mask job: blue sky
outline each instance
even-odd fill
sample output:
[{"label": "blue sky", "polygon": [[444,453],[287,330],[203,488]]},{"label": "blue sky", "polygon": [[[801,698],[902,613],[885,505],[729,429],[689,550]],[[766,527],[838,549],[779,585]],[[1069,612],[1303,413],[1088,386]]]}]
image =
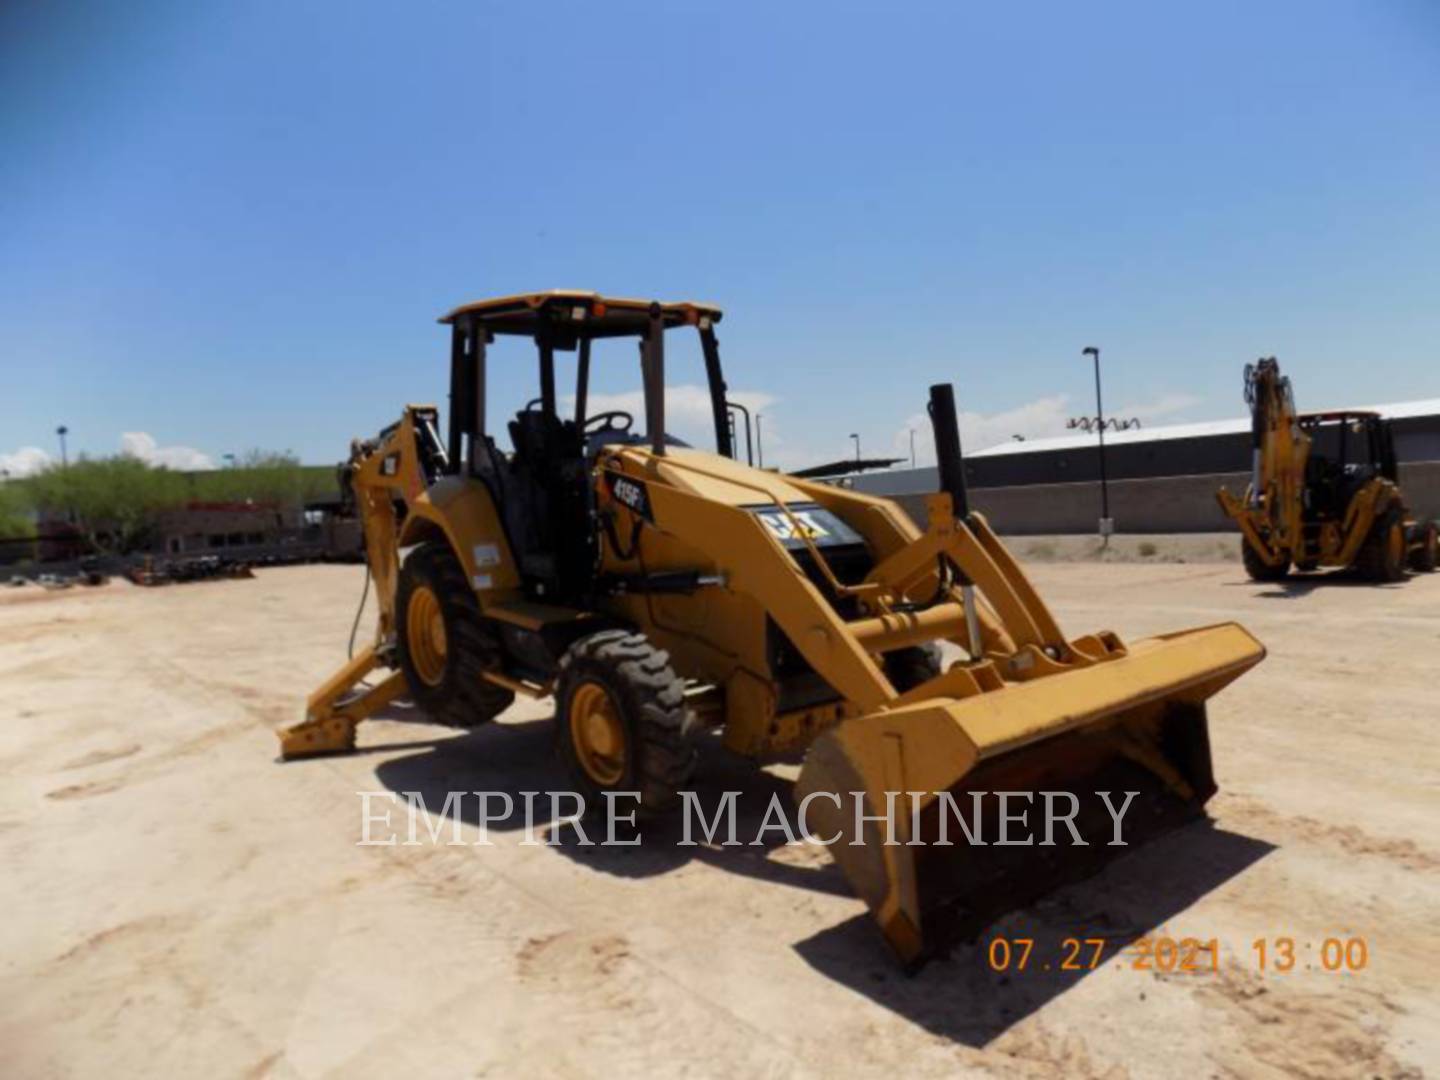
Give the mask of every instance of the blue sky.
[{"label": "blue sky", "polygon": [[[1295,377],[1302,407],[1440,396],[1440,6],[1433,3],[759,4],[54,3],[9,0],[0,18],[0,456],[31,446],[55,452],[55,425],[69,425],[72,452],[129,448],[176,463],[264,446],[326,463],[393,418],[403,401],[444,400],[446,338],[434,317],[466,298],[559,286],[719,301],[728,311],[720,333],[730,383],[764,411],[771,459],[791,466],[846,455],[857,431],[868,454],[903,445],[932,381],[955,382],[970,443],[1049,433],[1092,405],[1085,344],[1103,347],[1109,405],[1153,423],[1239,415],[1241,364],[1272,352]],[[534,393],[529,355],[497,356],[491,423]],[[605,391],[637,381],[628,350],[605,368]],[[681,353],[670,365],[676,382],[699,382],[698,364]]]}]

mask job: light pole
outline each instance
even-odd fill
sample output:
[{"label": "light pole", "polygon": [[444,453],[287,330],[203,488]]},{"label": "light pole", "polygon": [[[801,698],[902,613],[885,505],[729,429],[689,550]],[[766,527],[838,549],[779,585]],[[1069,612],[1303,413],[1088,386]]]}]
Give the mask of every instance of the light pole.
[{"label": "light pole", "polygon": [[[68,432],[68,426],[62,424],[56,427],[56,433],[59,437],[62,460],[62,470],[68,474],[68,455],[66,445],[66,436]],[[65,486],[66,495],[65,499],[66,519],[71,525],[75,525],[75,514],[70,500],[67,476],[67,482]]]},{"label": "light pole", "polygon": [[757,412],[755,416],[755,427],[757,459],[758,467],[764,469],[763,458],[763,442],[761,422],[764,415]]},{"label": "light pole", "polygon": [[1104,436],[1105,425],[1101,391],[1100,352],[1097,347],[1085,347],[1081,355],[1093,357],[1094,365],[1097,412],[1099,468],[1101,491],[1101,516],[1099,524],[1099,531],[1103,542],[1108,544],[1108,539],[1114,530],[1114,524],[1109,512]]},{"label": "light pole", "polygon": [[912,469],[916,467],[915,434],[915,429],[911,428],[909,431],[910,455]]},{"label": "light pole", "polygon": [[857,465],[858,465],[861,459],[860,442],[860,436],[856,433],[851,433],[849,437],[855,441],[855,457]]}]

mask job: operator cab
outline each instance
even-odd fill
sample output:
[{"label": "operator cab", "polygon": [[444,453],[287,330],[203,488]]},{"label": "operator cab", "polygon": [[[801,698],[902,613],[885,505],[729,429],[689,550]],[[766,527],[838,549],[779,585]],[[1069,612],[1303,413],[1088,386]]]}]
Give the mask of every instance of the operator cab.
[{"label": "operator cab", "polygon": [[[734,457],[734,413],[744,408],[727,400],[715,329],[723,314],[715,305],[609,298],[591,292],[558,290],[484,300],[459,307],[440,318],[452,331],[447,471],[486,483],[500,513],[526,588],[533,600],[577,604],[592,591],[599,552],[592,471],[604,446],[648,444],[652,453],[663,456],[667,447],[688,445],[665,432],[665,332],[691,327],[698,333],[705,366],[718,454]],[[502,454],[486,425],[486,354],[498,334],[531,339],[537,350],[539,393],[507,423],[513,452]],[[616,409],[589,414],[591,347],[596,340],[631,337],[638,344],[645,417]],[[573,413],[566,415],[560,410],[556,381],[556,352],[576,353],[577,367]]]},{"label": "operator cab", "polygon": [[1306,461],[1306,517],[1314,522],[1342,518],[1354,495],[1367,483],[1378,476],[1396,482],[1397,468],[1390,425],[1377,412],[1349,411],[1306,414],[1298,418],[1300,429],[1310,438],[1310,449]]}]

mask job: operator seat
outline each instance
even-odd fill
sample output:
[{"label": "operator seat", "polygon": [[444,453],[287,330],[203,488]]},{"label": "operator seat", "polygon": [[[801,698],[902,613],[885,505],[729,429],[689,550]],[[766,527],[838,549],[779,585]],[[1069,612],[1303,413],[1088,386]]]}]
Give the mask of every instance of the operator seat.
[{"label": "operator seat", "polygon": [[1337,464],[1330,459],[1312,451],[1305,464],[1306,516],[1313,520],[1327,520],[1333,518],[1342,506],[1339,489],[1342,480],[1341,471]]},{"label": "operator seat", "polygon": [[527,591],[548,601],[575,600],[582,596],[593,574],[595,540],[590,522],[593,496],[588,483],[580,436],[573,421],[565,421],[541,409],[522,409],[508,425],[515,452],[510,461],[509,497],[504,511],[509,531],[519,549],[517,556]]}]

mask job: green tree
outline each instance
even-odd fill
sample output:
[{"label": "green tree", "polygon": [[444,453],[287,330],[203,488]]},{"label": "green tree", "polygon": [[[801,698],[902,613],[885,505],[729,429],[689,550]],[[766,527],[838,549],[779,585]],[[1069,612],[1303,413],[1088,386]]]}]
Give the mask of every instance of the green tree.
[{"label": "green tree", "polygon": [[[293,509],[307,501],[337,498],[338,489],[334,467],[303,467],[293,455],[252,450],[231,468],[181,473],[125,455],[103,458],[82,457],[67,466],[53,465],[35,475],[0,487],[15,502],[17,516],[25,517],[28,510],[40,511],[44,516],[72,521],[98,551],[128,553],[151,541],[159,512],[194,502],[253,503]],[[7,535],[3,524],[5,503],[0,503],[0,535]]]},{"label": "green tree", "polygon": [[336,487],[335,470],[331,467],[305,467],[291,454],[252,450],[242,456],[234,467],[190,474],[193,498],[204,501],[269,503],[291,508],[308,500],[335,497]]},{"label": "green tree", "polygon": [[70,519],[95,549],[110,553],[124,553],[135,549],[151,530],[156,512],[183,502],[186,496],[180,475],[127,455],[96,459],[83,457],[67,466],[53,465],[24,481],[31,504],[45,515]]},{"label": "green tree", "polygon": [[0,538],[8,539],[33,537],[35,533],[34,525],[31,514],[31,505],[23,480],[0,480]]}]

